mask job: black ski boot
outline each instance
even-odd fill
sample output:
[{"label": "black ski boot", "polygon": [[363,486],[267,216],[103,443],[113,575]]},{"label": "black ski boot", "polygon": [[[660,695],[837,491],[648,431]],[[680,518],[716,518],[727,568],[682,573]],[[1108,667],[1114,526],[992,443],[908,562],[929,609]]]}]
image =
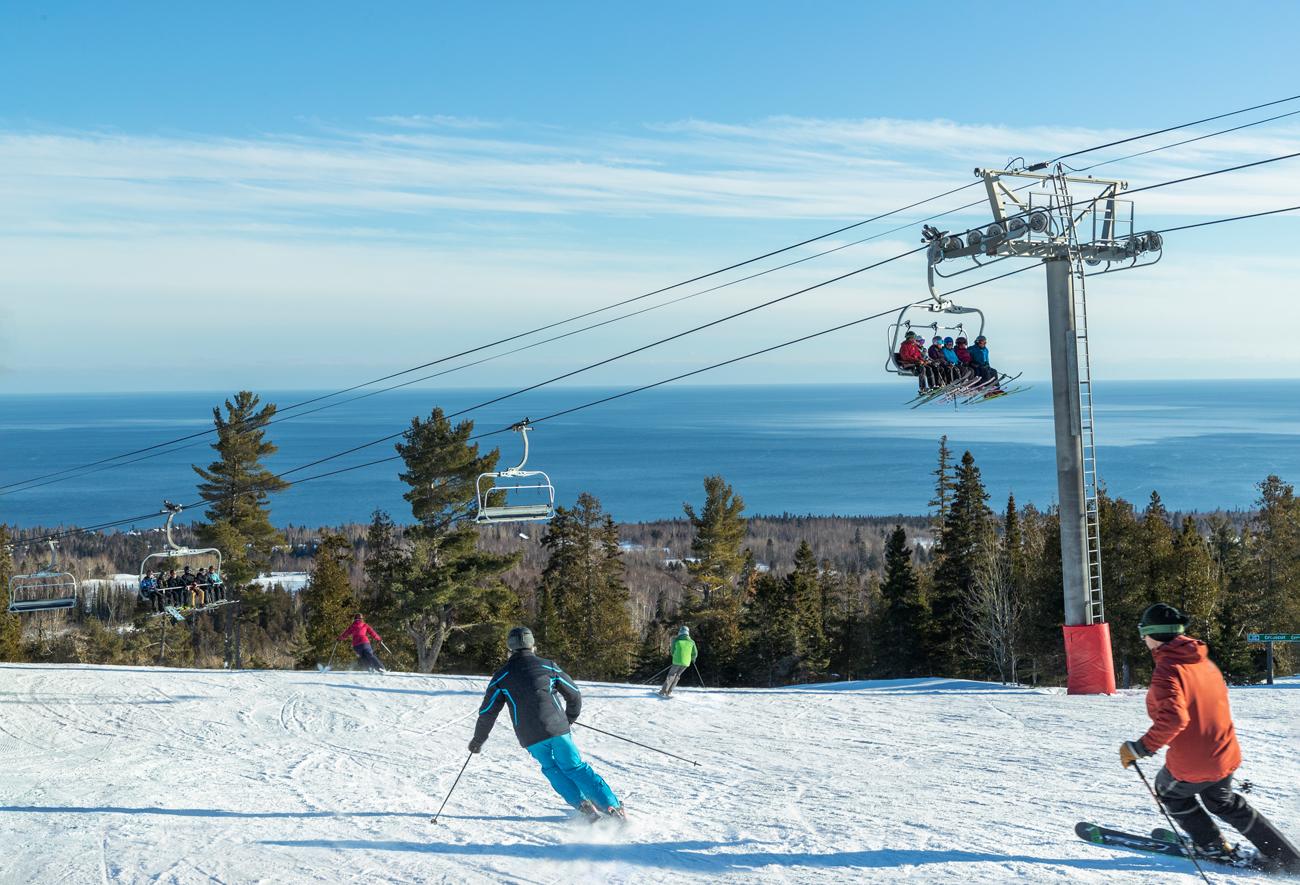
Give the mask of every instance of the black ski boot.
[{"label": "black ski boot", "polygon": [[1197,844],[1193,846],[1194,853],[1197,858],[1209,860],[1213,862],[1226,865],[1247,866],[1253,857],[1242,852],[1238,846],[1234,846],[1221,836],[1218,840],[1204,845]]},{"label": "black ski boot", "polygon": [[594,823],[599,821],[602,816],[594,803],[589,800],[583,799],[577,807],[577,811],[589,822]]}]

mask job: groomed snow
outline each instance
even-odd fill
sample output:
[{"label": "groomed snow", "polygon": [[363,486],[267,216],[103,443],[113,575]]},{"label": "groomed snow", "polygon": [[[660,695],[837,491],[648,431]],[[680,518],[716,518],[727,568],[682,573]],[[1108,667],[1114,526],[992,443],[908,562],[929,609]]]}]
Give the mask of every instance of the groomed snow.
[{"label": "groomed snow", "polygon": [[[625,799],[633,823],[619,832],[572,822],[502,718],[481,756],[473,758],[439,825],[428,823],[462,764],[484,679],[465,677],[257,671],[229,672],[83,666],[0,666],[0,881],[9,882],[798,882],[1192,882],[1186,861],[1089,846],[1072,834],[1079,818],[1143,832],[1161,822],[1139,781],[1116,763],[1119,741],[1140,735],[1146,721],[1140,691],[1098,698],[943,679],[850,683],[792,689],[691,691],[662,702],[643,687],[587,685],[584,721],[699,760],[699,769],[580,728],[574,736],[588,758]],[[1255,805],[1300,837],[1300,680],[1232,692]],[[1215,872],[1214,882],[1267,882],[1261,875]]]}]

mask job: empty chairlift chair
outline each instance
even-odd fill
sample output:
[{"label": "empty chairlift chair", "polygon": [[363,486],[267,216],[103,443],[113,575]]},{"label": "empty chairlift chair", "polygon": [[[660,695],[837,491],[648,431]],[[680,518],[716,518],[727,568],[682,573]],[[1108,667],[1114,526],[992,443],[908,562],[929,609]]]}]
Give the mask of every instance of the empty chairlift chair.
[{"label": "empty chairlift chair", "polygon": [[77,603],[79,586],[74,574],[59,569],[57,549],[54,541],[49,541],[51,559],[48,565],[31,574],[15,575],[8,581],[9,602],[8,613],[21,613],[75,608]]},{"label": "empty chairlift chair", "polygon": [[528,433],[530,429],[529,420],[525,419],[510,428],[522,436],[524,450],[522,459],[519,464],[504,471],[480,474],[477,481],[477,511],[474,522],[482,524],[541,521],[548,521],[555,516],[555,491],[546,473],[536,470],[524,470],[529,454]]},{"label": "empty chairlift chair", "polygon": [[183,568],[188,565],[199,567],[215,567],[222,574],[222,554],[217,548],[193,548],[183,547],[175,543],[172,532],[174,518],[182,512],[183,508],[170,502],[164,502],[164,511],[168,514],[165,527],[166,541],[166,549],[149,553],[141,563],[139,579],[142,582],[147,574],[172,569]]}]

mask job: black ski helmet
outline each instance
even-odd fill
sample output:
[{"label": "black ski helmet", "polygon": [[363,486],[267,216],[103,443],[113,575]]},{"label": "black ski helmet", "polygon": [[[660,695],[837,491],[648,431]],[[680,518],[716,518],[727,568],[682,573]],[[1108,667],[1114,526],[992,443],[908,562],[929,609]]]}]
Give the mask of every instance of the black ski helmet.
[{"label": "black ski helmet", "polygon": [[535,647],[535,639],[531,630],[525,626],[519,626],[510,630],[507,639],[507,643],[508,649],[512,652],[526,649],[530,650]]},{"label": "black ski helmet", "polygon": [[1144,637],[1148,636],[1159,642],[1167,642],[1184,633],[1188,618],[1174,607],[1164,603],[1157,603],[1148,607],[1143,613],[1139,622],[1139,632]]}]

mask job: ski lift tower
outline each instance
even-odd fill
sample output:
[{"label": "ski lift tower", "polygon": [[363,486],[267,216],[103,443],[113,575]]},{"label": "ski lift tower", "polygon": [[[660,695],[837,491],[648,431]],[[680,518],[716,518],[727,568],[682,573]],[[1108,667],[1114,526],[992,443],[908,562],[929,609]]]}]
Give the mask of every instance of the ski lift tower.
[{"label": "ski lift tower", "polygon": [[[1044,163],[1021,170],[974,170],[984,182],[994,222],[956,235],[926,227],[928,273],[933,294],[934,276],[949,277],[938,268],[946,260],[968,258],[975,264],[956,271],[960,274],[1010,257],[1042,260],[1046,274],[1065,619],[1064,633],[1070,694],[1114,693],[1115,683],[1109,632],[1104,613],[1099,526],[1099,503],[1085,286],[1085,277],[1154,264],[1162,257],[1162,239],[1156,231],[1134,232],[1132,202],[1117,198],[1128,186],[1122,181],[1068,176],[1060,164],[1051,172]],[[1088,194],[1080,198],[1071,197],[1070,186]],[[1028,180],[1013,190],[1005,180]]]}]

